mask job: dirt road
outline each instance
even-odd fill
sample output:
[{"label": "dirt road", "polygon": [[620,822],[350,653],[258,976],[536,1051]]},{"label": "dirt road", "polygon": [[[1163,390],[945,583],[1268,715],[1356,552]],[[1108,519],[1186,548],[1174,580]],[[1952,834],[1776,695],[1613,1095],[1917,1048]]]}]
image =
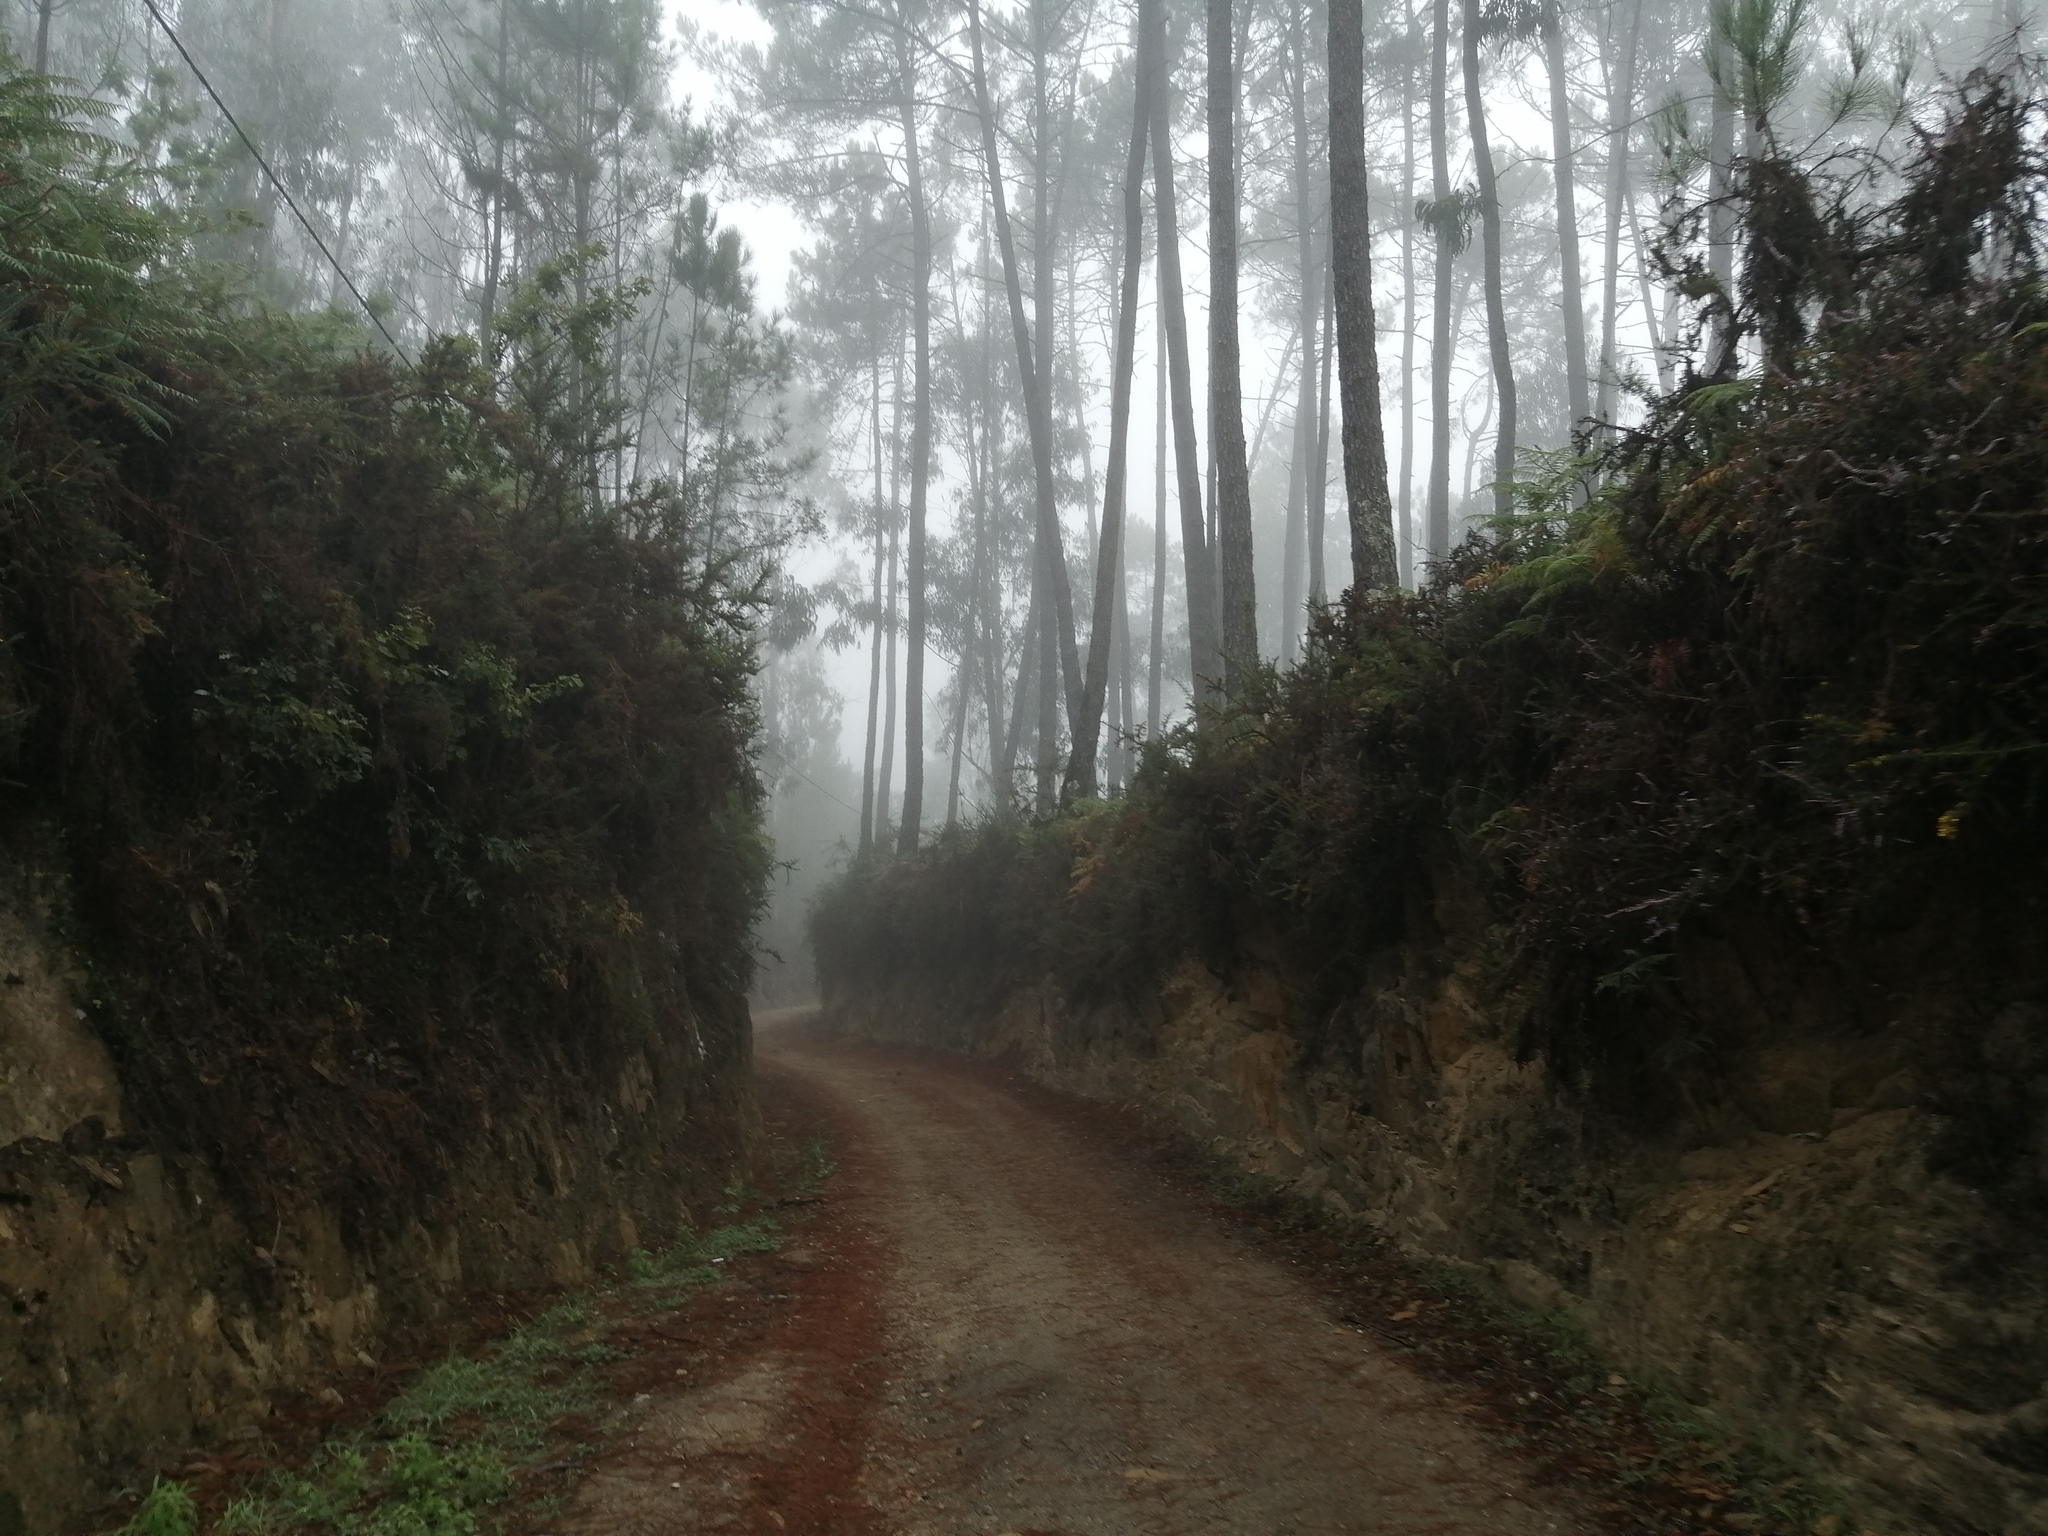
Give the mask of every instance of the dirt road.
[{"label": "dirt road", "polygon": [[814,1125],[831,1138],[839,1169],[823,1206],[758,1286],[728,1298],[737,1347],[710,1378],[649,1385],[643,1421],[584,1486],[564,1530],[583,1536],[728,1531],[924,1536],[1176,1536],[1337,1532],[1506,1536],[1591,1529],[1558,1492],[1531,1487],[1526,1465],[1470,1418],[1470,1406],[1334,1319],[1324,1300],[1182,1193],[1045,1096],[987,1066],[938,1055],[827,1040],[800,1015],[763,1019],[756,1041],[764,1098],[786,1133]]}]

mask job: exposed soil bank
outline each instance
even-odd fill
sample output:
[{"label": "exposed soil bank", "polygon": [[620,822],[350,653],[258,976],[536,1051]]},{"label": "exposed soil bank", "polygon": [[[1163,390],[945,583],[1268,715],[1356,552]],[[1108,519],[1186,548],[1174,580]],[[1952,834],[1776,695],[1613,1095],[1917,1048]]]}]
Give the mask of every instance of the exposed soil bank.
[{"label": "exposed soil bank", "polygon": [[1313,960],[1254,937],[1228,966],[1185,960],[1142,1006],[1077,1003],[1055,976],[996,996],[905,968],[887,992],[854,994],[825,974],[827,1018],[846,1032],[1007,1057],[1045,1084],[1148,1107],[1240,1166],[1271,1176],[1418,1254],[1483,1270],[1520,1303],[1577,1317],[1598,1352],[1634,1379],[1660,1382],[1841,1482],[1875,1525],[1938,1532],[2048,1533],[2048,1247],[2028,1171],[2047,1148],[2048,1042],[2039,999],[2038,912],[2014,910],[1921,927],[1836,952],[1762,916],[1684,935],[1675,974],[1634,1005],[1669,1046],[1636,1102],[1598,1100],[1516,1053],[1530,1002],[1498,991],[1500,933],[1471,889],[1440,869],[1410,903],[1402,936],[1373,960],[1374,984],[1326,1016],[1317,1009]]},{"label": "exposed soil bank", "polygon": [[[228,1143],[274,1148],[273,1161],[257,1168],[224,1162],[217,1142],[186,1137],[153,1100],[166,1090],[145,1059],[110,1049],[89,1015],[91,979],[48,931],[48,911],[10,874],[0,915],[0,1536],[53,1533],[75,1512],[188,1460],[194,1444],[253,1437],[283,1397],[346,1384],[409,1334],[447,1324],[472,1292],[577,1283],[707,1208],[744,1154],[754,1115],[744,1002],[688,995],[653,942],[620,950],[618,990],[585,998],[573,1033],[484,1018],[442,1018],[436,1077],[378,1055],[379,1041],[334,1020],[307,1023],[290,1051],[250,1049],[198,1079],[214,1097],[198,1120]],[[337,1165],[383,1169],[383,1187],[353,1186],[320,1176],[318,1135]]]}]

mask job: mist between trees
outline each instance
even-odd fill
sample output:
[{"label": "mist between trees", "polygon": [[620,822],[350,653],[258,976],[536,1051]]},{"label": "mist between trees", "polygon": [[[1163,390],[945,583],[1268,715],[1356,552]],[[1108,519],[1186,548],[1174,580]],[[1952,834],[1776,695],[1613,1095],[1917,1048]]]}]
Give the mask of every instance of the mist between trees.
[{"label": "mist between trees", "polygon": [[[20,63],[69,78],[107,110],[105,154],[132,166],[143,203],[176,228],[181,255],[238,283],[243,303],[296,312],[373,310],[363,341],[417,355],[433,337],[466,333],[497,385],[559,448],[588,507],[675,520],[665,535],[767,608],[761,759],[788,854],[910,850],[929,827],[1122,792],[1144,741],[1194,717],[1220,719],[1266,667],[1298,660],[1312,611],[1348,587],[1419,586],[1466,532],[1514,511],[1517,478],[1559,473],[1676,386],[1768,365],[1769,340],[1729,320],[1748,270],[1736,209],[1750,169],[1778,157],[1804,164],[1907,145],[1970,68],[2016,60],[2029,18],[2012,1],[1920,7],[1804,0],[1441,0],[1366,8],[1352,0],[1140,1],[785,3],[677,26],[648,0],[191,0],[157,20],[139,0],[28,0],[11,18]],[[759,295],[746,248],[713,203],[720,189],[787,206],[805,229],[783,309]],[[683,66],[713,86],[701,107],[677,98]],[[850,661],[860,681],[850,702],[832,684]]]}]

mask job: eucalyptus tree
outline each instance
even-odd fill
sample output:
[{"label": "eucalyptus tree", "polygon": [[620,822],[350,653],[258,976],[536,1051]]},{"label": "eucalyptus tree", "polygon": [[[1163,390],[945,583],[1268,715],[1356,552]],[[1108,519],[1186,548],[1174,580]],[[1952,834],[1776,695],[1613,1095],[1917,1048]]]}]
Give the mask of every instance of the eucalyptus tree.
[{"label": "eucalyptus tree", "polygon": [[1570,420],[1574,429],[1592,413],[1575,186],[1575,161],[1566,60],[1563,0],[1538,0],[1534,23],[1540,42],[1548,90],[1556,219],[1560,261],[1559,284]]},{"label": "eucalyptus tree", "polygon": [[[971,80],[993,227],[1000,255],[1033,462],[1037,545],[1032,622],[1041,641],[1040,686],[1042,699],[1053,688],[1055,671],[1064,693],[1070,723],[1081,716],[1081,681],[1070,584],[1058,516],[1049,389],[1025,310],[1020,268],[1007,199],[998,132],[998,116],[991,91],[979,0],[967,0],[971,55]],[[1052,774],[1040,773],[1040,808],[1046,810]],[[1041,762],[1053,748],[1041,723]]]},{"label": "eucalyptus tree", "polygon": [[[1600,350],[1594,418],[1602,424],[1612,425],[1619,377],[1618,332],[1621,293],[1620,270],[1621,229],[1632,198],[1631,149],[1637,91],[1636,62],[1643,8],[1642,0],[1621,0],[1618,18],[1610,11],[1610,20],[1618,22],[1619,39],[1607,97],[1606,128],[1607,139],[1603,255],[1602,262]],[[1646,318],[1654,330],[1655,315],[1646,308]]]},{"label": "eucalyptus tree", "polygon": [[1232,0],[1206,0],[1207,44],[1207,93],[1210,290],[1208,300],[1210,430],[1210,460],[1217,484],[1221,636],[1226,692],[1235,697],[1245,689],[1259,666],[1249,478],[1244,435],[1238,305],[1239,189],[1236,52]]},{"label": "eucalyptus tree", "polygon": [[1432,288],[1431,405],[1431,448],[1426,507],[1425,549],[1432,559],[1440,559],[1449,549],[1450,389],[1454,345],[1452,310],[1453,265],[1465,241],[1465,202],[1452,189],[1449,166],[1448,55],[1451,20],[1450,0],[1432,0],[1428,115],[1432,190],[1426,213],[1434,239]]},{"label": "eucalyptus tree", "polygon": [[1199,703],[1213,703],[1223,676],[1221,621],[1216,565],[1207,532],[1193,405],[1189,348],[1180,258],[1180,233],[1173,138],[1172,68],[1164,0],[1140,0],[1140,70],[1149,71],[1150,137],[1152,150],[1159,308],[1163,322],[1189,636],[1191,687]]},{"label": "eucalyptus tree", "polygon": [[1065,796],[1092,797],[1096,790],[1096,754],[1113,647],[1127,639],[1116,619],[1122,606],[1122,554],[1130,410],[1134,370],[1143,238],[1143,189],[1152,82],[1150,70],[1136,69],[1128,153],[1122,187],[1123,233],[1111,394],[1111,431],[1099,545],[1095,565],[1094,599],[1081,709],[1072,718],[1072,749],[1066,775]]},{"label": "eucalyptus tree", "polygon": [[1330,160],[1334,302],[1342,412],[1343,455],[1352,556],[1352,584],[1358,595],[1398,585],[1385,454],[1371,274],[1371,235],[1364,133],[1364,41],[1362,0],[1329,0],[1328,45],[1330,76]]},{"label": "eucalyptus tree", "polygon": [[1503,292],[1502,225],[1499,192],[1487,128],[1481,67],[1482,47],[1490,30],[1479,0],[1463,0],[1462,56],[1466,113],[1474,172],[1476,206],[1481,232],[1483,298],[1486,312],[1488,348],[1494,386],[1495,436],[1493,487],[1496,513],[1504,515],[1511,510],[1516,446],[1516,396]]}]

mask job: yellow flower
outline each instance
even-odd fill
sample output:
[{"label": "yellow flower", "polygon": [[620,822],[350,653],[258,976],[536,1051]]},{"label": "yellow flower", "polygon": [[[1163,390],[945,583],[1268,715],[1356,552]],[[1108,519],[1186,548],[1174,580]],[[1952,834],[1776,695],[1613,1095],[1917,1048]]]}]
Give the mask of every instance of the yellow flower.
[{"label": "yellow flower", "polygon": [[1952,808],[1937,819],[1936,832],[1939,838],[1952,840],[1959,836],[1961,817],[1960,811]]}]

